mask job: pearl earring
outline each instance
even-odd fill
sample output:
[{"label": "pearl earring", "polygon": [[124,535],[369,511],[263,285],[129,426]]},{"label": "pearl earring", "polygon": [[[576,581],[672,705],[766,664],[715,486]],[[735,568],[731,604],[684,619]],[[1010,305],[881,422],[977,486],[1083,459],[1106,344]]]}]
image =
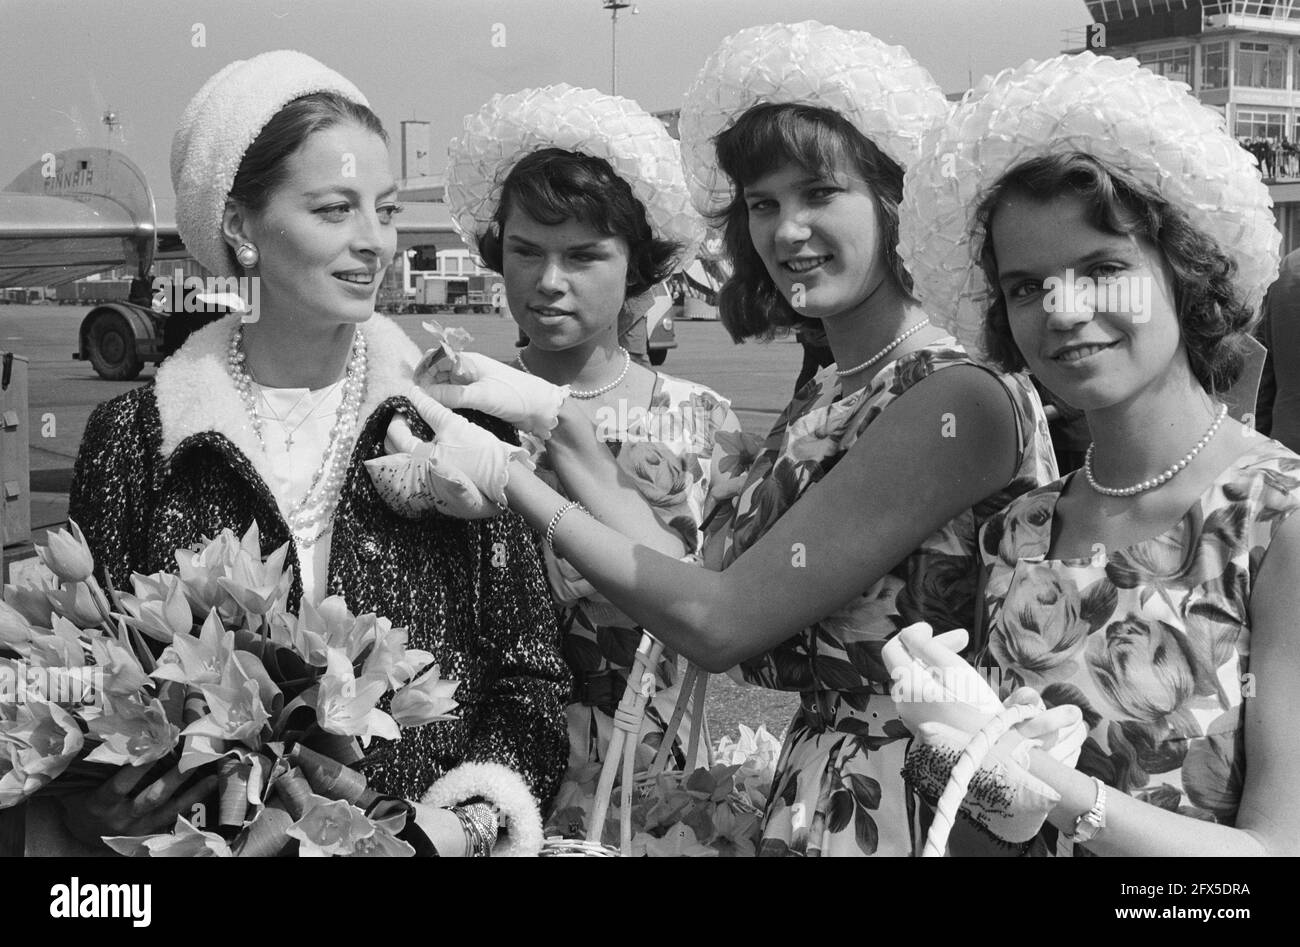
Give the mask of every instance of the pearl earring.
[{"label": "pearl earring", "polygon": [[255,266],[259,260],[259,254],[257,248],[250,243],[244,242],[236,251],[236,258],[240,265],[247,269]]}]

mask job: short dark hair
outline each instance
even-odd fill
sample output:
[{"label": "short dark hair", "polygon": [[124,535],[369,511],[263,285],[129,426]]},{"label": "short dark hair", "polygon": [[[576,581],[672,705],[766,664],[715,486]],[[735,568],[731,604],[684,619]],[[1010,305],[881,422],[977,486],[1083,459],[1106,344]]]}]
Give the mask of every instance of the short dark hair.
[{"label": "short dark hair", "polygon": [[880,222],[884,260],[893,279],[905,294],[912,294],[912,280],[898,255],[898,207],[902,197],[903,169],[836,110],[808,105],[763,103],[750,108],[732,126],[714,138],[718,164],[737,191],[728,207],[711,222],[724,232],[724,245],[734,271],[719,293],[719,317],[736,343],[751,338],[772,339],[782,330],[811,321],[791,307],[773,281],[749,237],[748,211],[743,188],[792,162],[814,174],[827,175],[842,158],[847,160],[870,189]]},{"label": "short dark hair", "polygon": [[[387,144],[389,137],[380,120],[371,109],[334,92],[317,92],[290,101],[267,122],[241,159],[228,199],[255,215],[265,209],[273,193],[288,177],[288,158],[300,149],[313,133],[350,122],[376,135]],[[237,263],[228,247],[232,265]],[[239,272],[241,267],[234,265],[235,272]]]},{"label": "short dark hair", "polygon": [[526,155],[510,171],[503,184],[499,204],[487,229],[478,235],[479,253],[486,266],[498,273],[503,273],[502,242],[505,222],[512,210],[520,210],[543,225],[554,226],[573,219],[591,227],[603,235],[622,237],[628,245],[627,297],[638,296],[668,277],[682,248],[676,243],[656,237],[651,230],[644,205],[636,198],[629,184],[616,174],[605,159],[556,148],[545,148]]},{"label": "short dark hair", "polygon": [[1162,198],[1154,188],[1086,153],[1076,152],[1037,157],[1019,164],[1004,174],[980,203],[975,220],[985,233],[979,259],[992,294],[983,329],[984,348],[989,357],[1008,373],[1027,366],[1011,334],[1005,300],[999,288],[997,260],[991,234],[992,219],[1002,198],[1016,192],[1043,203],[1063,194],[1077,196],[1084,204],[1091,224],[1109,235],[1142,237],[1158,247],[1174,275],[1174,301],[1182,337],[1195,379],[1210,393],[1222,392],[1235,383],[1243,371],[1246,340],[1256,320],[1254,310],[1246,305],[1234,280],[1237,265],[1213,238],[1196,228],[1182,211]]}]

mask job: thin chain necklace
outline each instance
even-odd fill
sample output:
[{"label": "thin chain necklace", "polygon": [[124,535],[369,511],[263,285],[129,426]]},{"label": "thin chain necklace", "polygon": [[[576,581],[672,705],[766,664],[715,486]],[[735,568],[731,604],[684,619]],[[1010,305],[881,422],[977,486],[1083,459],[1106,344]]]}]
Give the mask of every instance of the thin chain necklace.
[{"label": "thin chain necklace", "polygon": [[867,360],[856,366],[842,370],[836,370],[835,374],[841,378],[861,372],[871,367],[881,360],[891,351],[908,338],[926,326],[930,324],[930,320],[926,318],[888,343],[884,348]]},{"label": "thin chain necklace", "polygon": [[283,417],[279,415],[271,401],[267,396],[265,386],[255,383],[258,389],[257,393],[275,421],[279,423],[284,435],[284,445],[286,452],[292,448],[294,441],[294,436],[305,423],[316,415],[322,405],[326,403],[336,388],[343,383],[344,379],[340,379],[331,385],[324,389],[318,401],[293,428],[289,429],[289,419],[295,411],[312,392],[308,391],[287,411]]},{"label": "thin chain necklace", "polygon": [[1116,497],[1129,497],[1158,487],[1170,480],[1183,469],[1206,447],[1217,431],[1227,414],[1227,404],[1222,404],[1211,426],[1202,438],[1178,461],[1156,477],[1150,478],[1132,486],[1121,488],[1111,488],[1100,485],[1094,477],[1093,464],[1094,445],[1090,444],[1086,451],[1083,468],[1087,482],[1094,491],[1107,496]]},{"label": "thin chain necklace", "polygon": [[[352,351],[344,381],[344,395],[319,468],[315,472],[304,496],[292,507],[286,519],[299,546],[309,549],[332,529],[332,517],[340,496],[350,460],[351,447],[359,418],[360,406],[365,394],[367,371],[367,345],[365,335],[358,329],[355,333]],[[252,388],[253,382],[244,367],[246,355],[243,349],[243,323],[232,332],[228,350],[228,370],[233,379],[262,450],[266,450],[262,419],[257,410]],[[325,526],[312,534],[315,525],[323,521]]]},{"label": "thin chain necklace", "polygon": [[[598,397],[618,387],[627,375],[631,362],[631,353],[620,345],[620,350],[624,356],[624,363],[621,372],[615,380],[601,388],[585,391],[570,388],[569,394],[572,398],[587,400]],[[534,374],[526,365],[520,352],[517,356],[516,361],[520,368],[527,374]]]}]

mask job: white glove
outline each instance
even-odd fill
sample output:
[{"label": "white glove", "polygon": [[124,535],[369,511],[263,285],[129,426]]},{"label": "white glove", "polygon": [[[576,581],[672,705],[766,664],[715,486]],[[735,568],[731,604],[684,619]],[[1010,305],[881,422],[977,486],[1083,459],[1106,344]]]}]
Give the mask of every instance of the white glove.
[{"label": "white glove", "polygon": [[434,440],[426,443],[415,436],[404,418],[395,415],[388,428],[385,443],[389,455],[365,462],[373,483],[387,505],[402,515],[417,519],[433,508],[459,518],[484,518],[498,514],[504,507],[509,462],[516,457],[532,470],[533,464],[524,448],[507,444],[486,430],[456,414],[414,386],[408,395],[420,415],[434,431]]},{"label": "white glove", "polygon": [[[892,677],[891,694],[903,722],[918,738],[909,750],[904,770],[905,779],[932,805],[938,801],[965,746],[1004,706],[985,679],[958,654],[968,640],[964,629],[933,636],[931,626],[920,622],[904,629],[882,648],[882,658]],[[1045,710],[1037,692],[1023,687],[1004,704],[1037,703],[1040,714],[1015,726],[995,744],[972,779],[961,810],[999,839],[1020,844],[1033,839],[1060,797],[1057,792],[1029,772],[1028,750],[1039,746],[1067,766],[1075,766],[1087,731],[1078,708],[1068,704]]]},{"label": "white glove", "polygon": [[489,357],[473,352],[457,352],[449,354],[442,345],[427,352],[415,369],[415,382],[441,404],[454,409],[475,409],[499,418],[545,441],[557,424],[560,407],[569,393],[569,386],[556,386],[536,376],[520,371]]}]

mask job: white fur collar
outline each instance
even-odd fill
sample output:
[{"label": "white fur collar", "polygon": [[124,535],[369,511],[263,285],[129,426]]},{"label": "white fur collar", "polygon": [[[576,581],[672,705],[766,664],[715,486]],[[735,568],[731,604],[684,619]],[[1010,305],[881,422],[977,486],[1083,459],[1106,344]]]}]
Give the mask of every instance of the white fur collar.
[{"label": "white fur collar", "polygon": [[[273,482],[265,457],[227,367],[229,339],[240,317],[234,313],[196,332],[156,372],[155,396],[162,427],[161,452],[167,458],[188,437],[208,430],[222,434],[247,457],[264,481]],[[366,338],[368,363],[366,391],[360,413],[360,428],[379,405],[389,397],[406,394],[413,379],[414,368],[422,354],[416,345],[392,319],[376,314],[359,328]]]}]

